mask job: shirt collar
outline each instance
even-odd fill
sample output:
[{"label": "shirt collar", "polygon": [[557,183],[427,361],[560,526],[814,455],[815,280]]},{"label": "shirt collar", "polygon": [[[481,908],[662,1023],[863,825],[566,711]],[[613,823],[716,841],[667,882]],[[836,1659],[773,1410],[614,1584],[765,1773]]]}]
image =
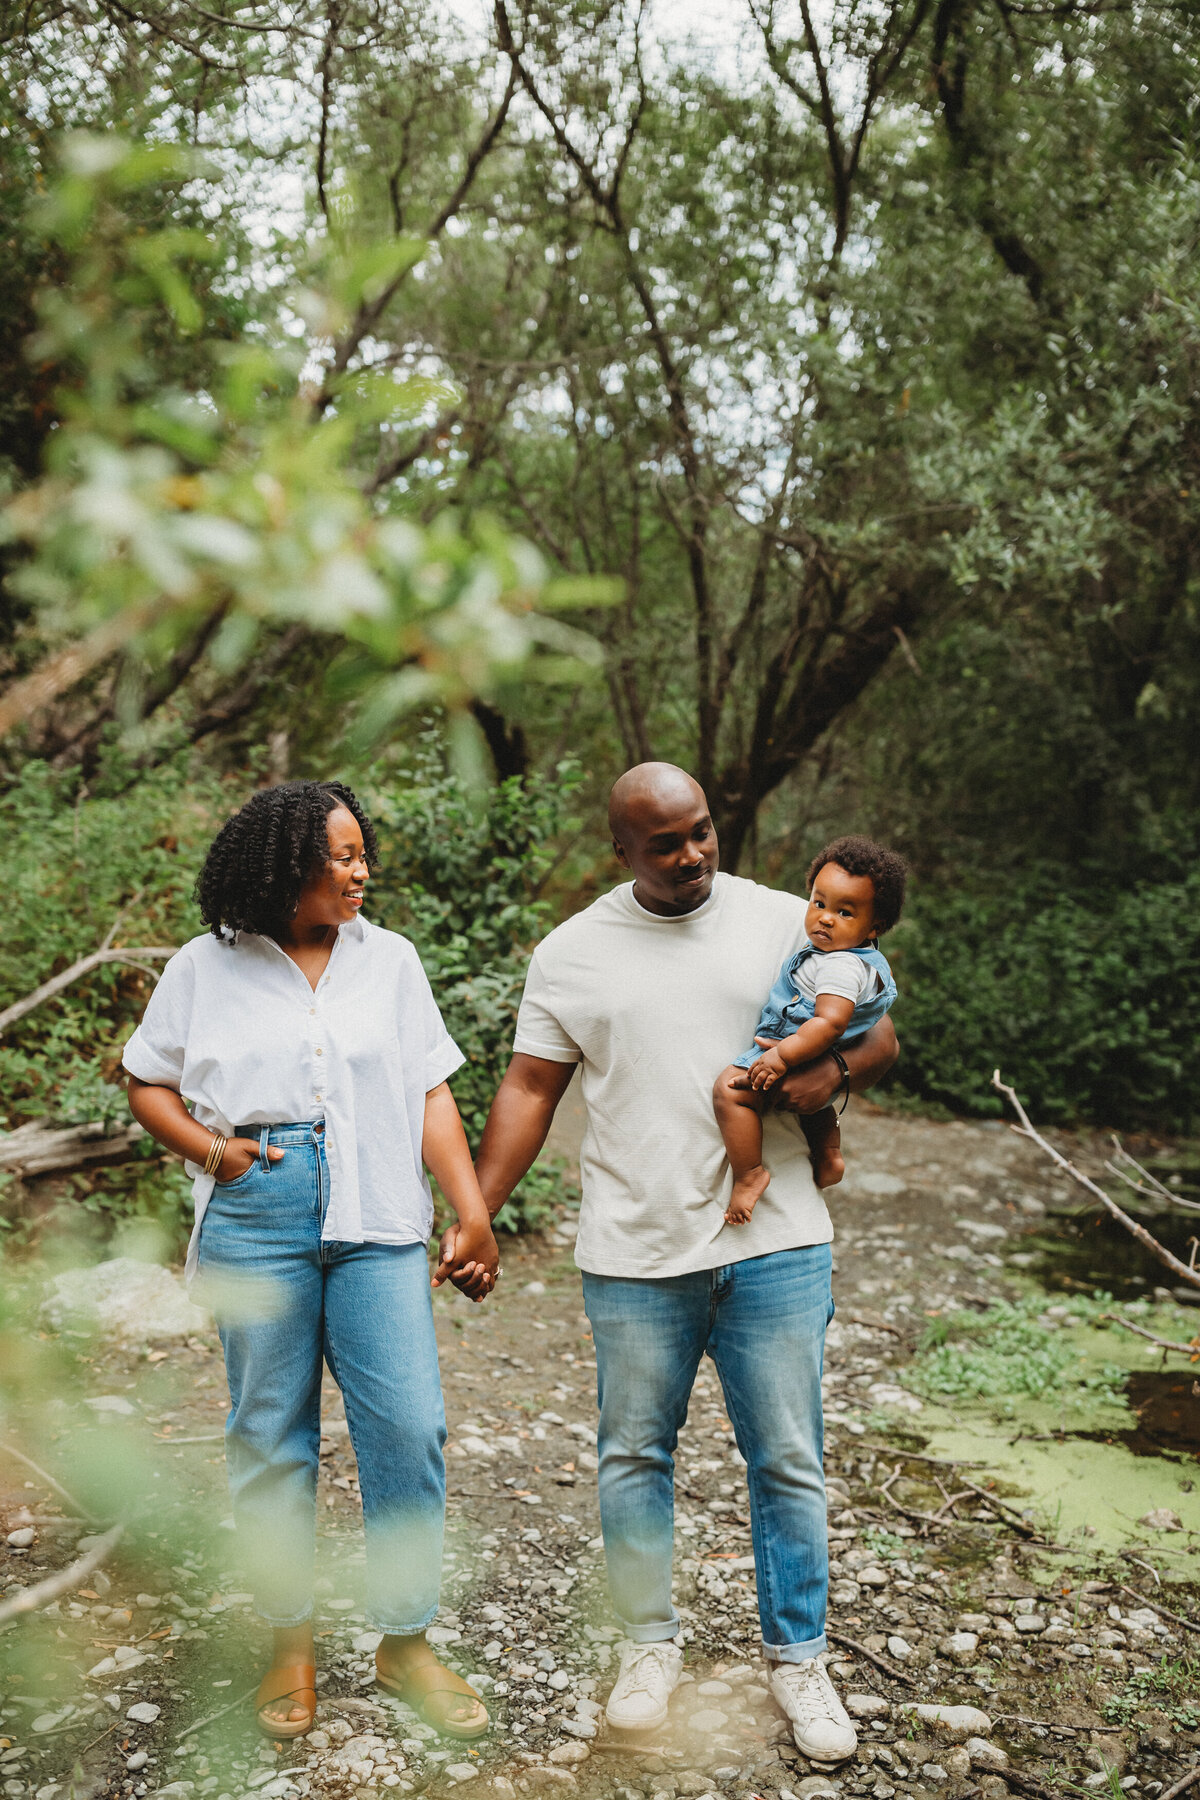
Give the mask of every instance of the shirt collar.
[{"label": "shirt collar", "polygon": [[625,888],[631,906],[635,914],[649,921],[662,924],[680,924],[700,918],[713,908],[721,878],[721,872],[717,871],[714,876],[713,884],[709,894],[701,905],[681,914],[662,914],[654,912],[642,905],[635,895],[633,882],[626,883]]},{"label": "shirt collar", "polygon": [[[266,934],[258,934],[241,931],[236,934],[234,941],[240,944],[257,944],[266,948],[270,952],[286,956],[286,953],[274,938]],[[367,921],[358,913],[353,919],[344,922],[339,928],[335,944],[344,936],[352,937],[360,942],[365,941],[367,933]]]}]

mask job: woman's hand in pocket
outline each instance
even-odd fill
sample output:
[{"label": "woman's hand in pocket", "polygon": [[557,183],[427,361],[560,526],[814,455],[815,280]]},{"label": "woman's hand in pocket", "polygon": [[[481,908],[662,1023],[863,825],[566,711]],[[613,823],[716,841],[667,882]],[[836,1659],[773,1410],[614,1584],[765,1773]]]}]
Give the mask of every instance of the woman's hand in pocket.
[{"label": "woman's hand in pocket", "polygon": [[[215,1178],[218,1183],[227,1184],[239,1179],[247,1173],[260,1154],[259,1141],[248,1138],[231,1138],[225,1146]],[[268,1146],[267,1158],[274,1163],[286,1154],[282,1148]]]}]

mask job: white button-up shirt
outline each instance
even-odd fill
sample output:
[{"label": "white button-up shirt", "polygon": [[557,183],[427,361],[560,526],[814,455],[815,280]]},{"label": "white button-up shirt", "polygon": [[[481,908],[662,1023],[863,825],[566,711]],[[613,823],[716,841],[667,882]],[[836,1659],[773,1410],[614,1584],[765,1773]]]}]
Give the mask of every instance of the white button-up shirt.
[{"label": "white button-up shirt", "polygon": [[[341,925],[327,968],[314,991],[296,963],[270,938],[245,932],[224,943],[207,933],[190,941],[167,963],[143,1017],[122,1054],[125,1069],[147,1083],[175,1088],[205,1127],[233,1136],[237,1128],[323,1119],[331,1190],[323,1231],[324,1240],[400,1244],[428,1241],[434,1215],[421,1155],[425,1098],[466,1060],[447,1032],[415,949],[408,939],[358,918]],[[186,1260],[189,1280],[196,1270],[200,1228],[215,1181],[190,1161],[184,1166],[194,1179],[195,1222]]]}]

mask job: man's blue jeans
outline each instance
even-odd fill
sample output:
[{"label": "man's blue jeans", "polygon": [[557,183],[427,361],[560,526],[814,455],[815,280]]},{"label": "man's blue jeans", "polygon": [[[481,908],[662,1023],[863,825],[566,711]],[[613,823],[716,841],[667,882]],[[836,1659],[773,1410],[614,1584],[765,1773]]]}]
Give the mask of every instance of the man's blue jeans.
[{"label": "man's blue jeans", "polygon": [[629,1279],[583,1274],[584,1299],[596,1346],[599,1396],[599,1501],[609,1578],[616,1612],[632,1641],[667,1641],[680,1629],[671,1594],[674,1451],[701,1356],[708,1352],[717,1367],[739,1450],[745,1458],[764,1650],[769,1660],[799,1663],[826,1649],[825,1622],[828,1576],[821,1392],[824,1334],[832,1313],[830,1248],[827,1244],[780,1252],[672,1279]]},{"label": "man's blue jeans", "polygon": [[[227,1466],[239,1544],[255,1590],[257,1612],[272,1626],[295,1625],[311,1614],[322,1363],[326,1360],[341,1390],[359,1471],[367,1551],[367,1616],[374,1630],[398,1634],[418,1633],[433,1620],[438,1602],[445,1506],[445,1427],[425,1247],[320,1242],[330,1185],[321,1124],[272,1126],[250,1171],[232,1183],[217,1185],[204,1218],[199,1249],[202,1297],[217,1315],[232,1401],[226,1429]],[[286,1151],[278,1163],[265,1158],[267,1142]]]}]

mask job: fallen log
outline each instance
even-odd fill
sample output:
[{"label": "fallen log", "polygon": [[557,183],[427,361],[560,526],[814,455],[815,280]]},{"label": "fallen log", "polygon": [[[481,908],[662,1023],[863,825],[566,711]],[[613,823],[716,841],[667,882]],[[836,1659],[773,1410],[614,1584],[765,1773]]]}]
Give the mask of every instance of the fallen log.
[{"label": "fallen log", "polygon": [[145,1134],[142,1127],[132,1122],[109,1132],[102,1120],[58,1128],[46,1117],[27,1122],[12,1132],[0,1134],[0,1170],[24,1178],[73,1169],[87,1165],[121,1162],[130,1159],[138,1142]]}]

